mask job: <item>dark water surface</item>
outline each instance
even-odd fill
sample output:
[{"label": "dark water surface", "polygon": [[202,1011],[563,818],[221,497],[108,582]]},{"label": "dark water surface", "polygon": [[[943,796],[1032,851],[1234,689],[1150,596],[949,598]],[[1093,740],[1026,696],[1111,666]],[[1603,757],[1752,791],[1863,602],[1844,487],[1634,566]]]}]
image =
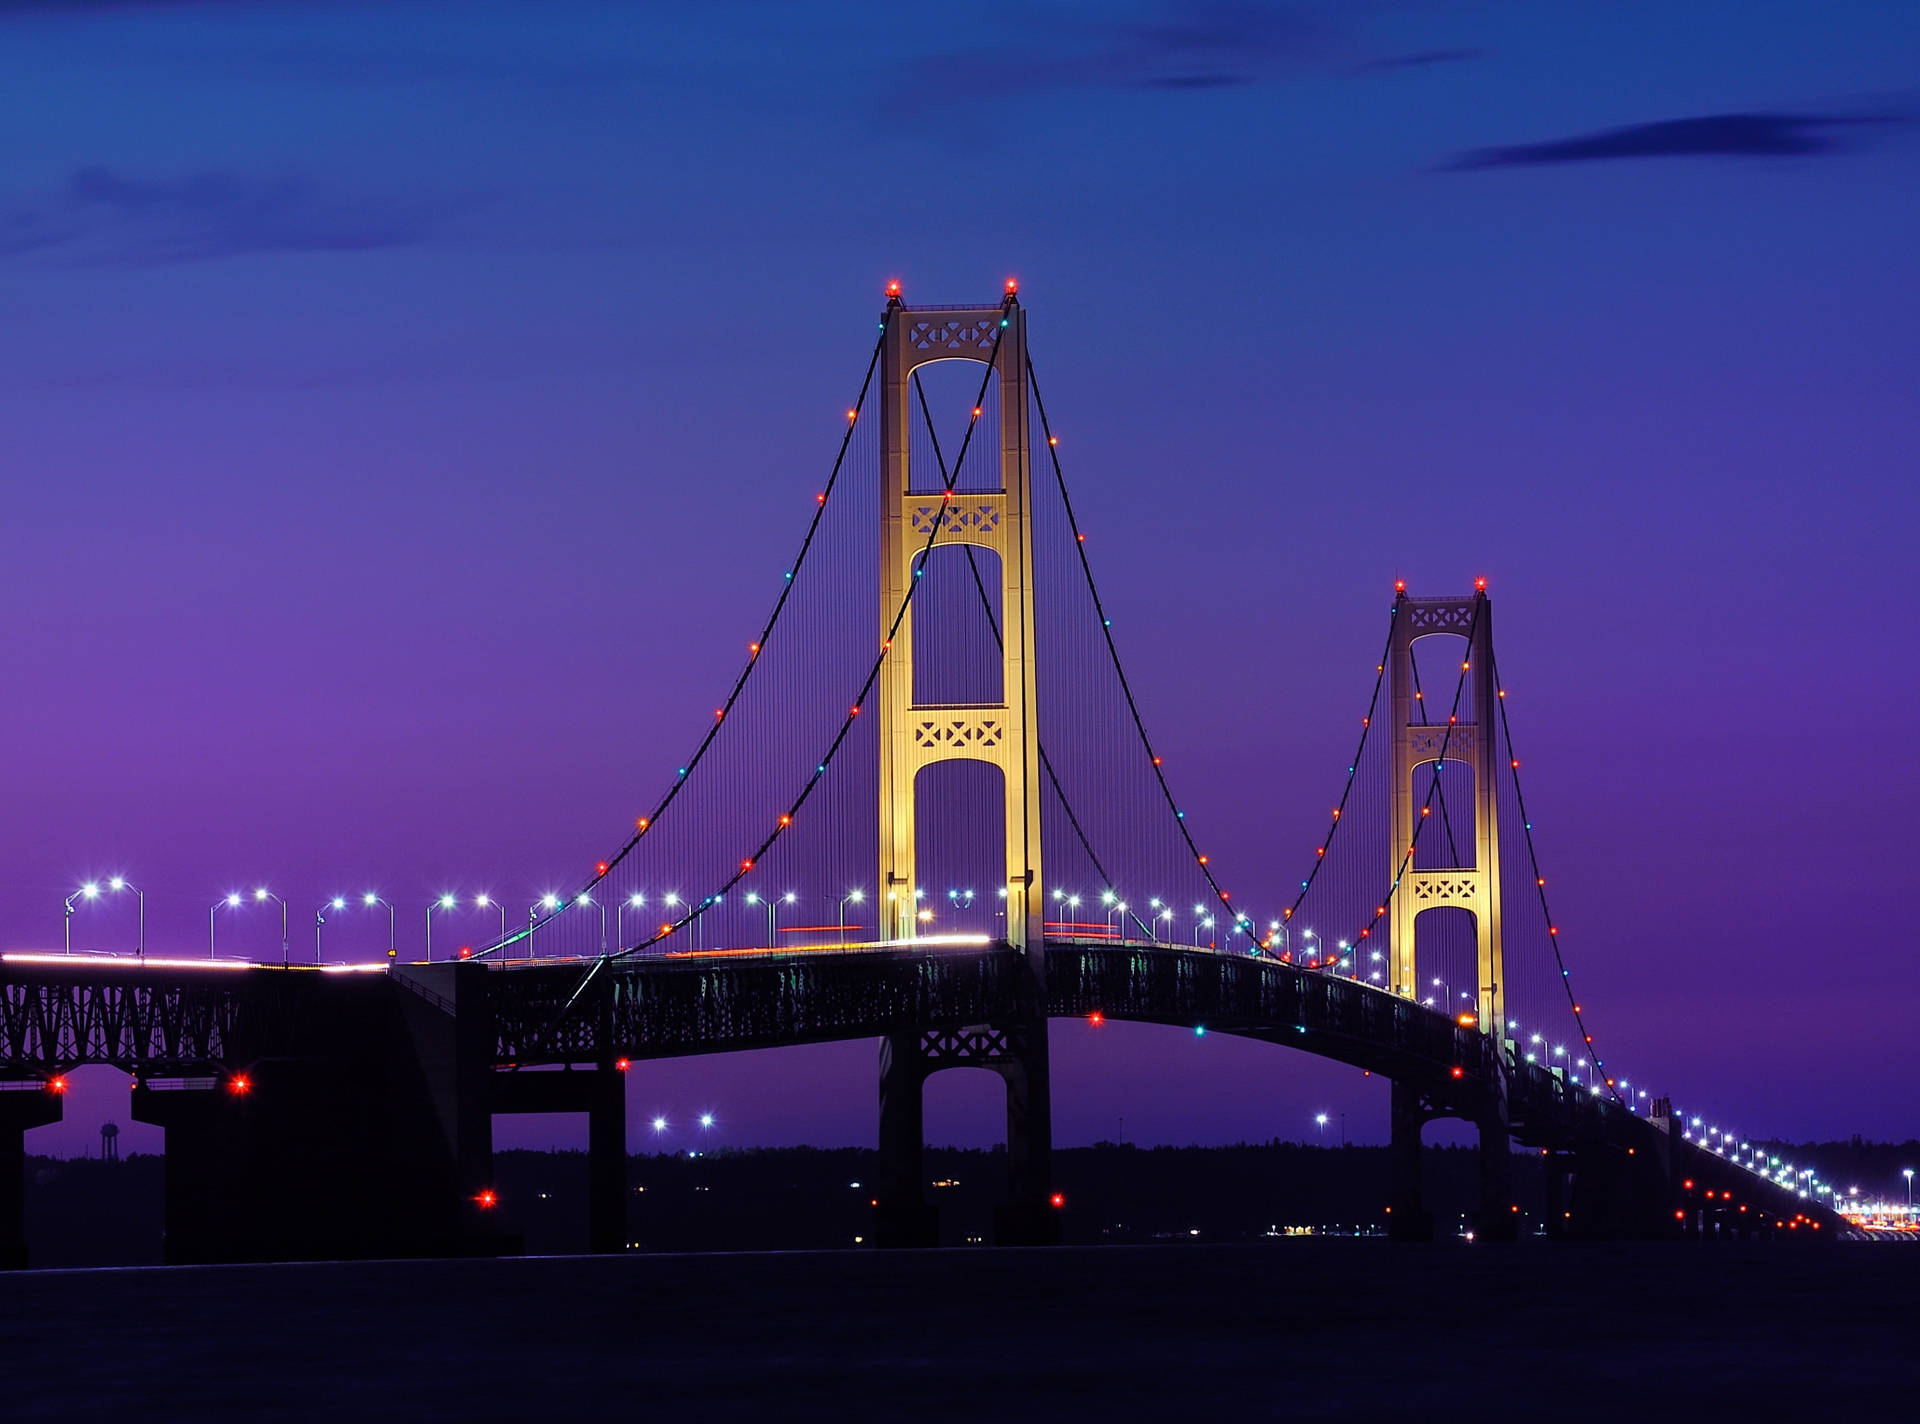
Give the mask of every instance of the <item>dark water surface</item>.
[{"label": "dark water surface", "polygon": [[678,1419],[683,1420],[1417,1418],[1815,1420],[1818,1424],[1920,1413],[1920,1252],[1897,1247],[1680,1244],[1395,1247],[1375,1241],[1289,1240],[1254,1246],[557,1258],[27,1273],[0,1279],[0,1419]]}]

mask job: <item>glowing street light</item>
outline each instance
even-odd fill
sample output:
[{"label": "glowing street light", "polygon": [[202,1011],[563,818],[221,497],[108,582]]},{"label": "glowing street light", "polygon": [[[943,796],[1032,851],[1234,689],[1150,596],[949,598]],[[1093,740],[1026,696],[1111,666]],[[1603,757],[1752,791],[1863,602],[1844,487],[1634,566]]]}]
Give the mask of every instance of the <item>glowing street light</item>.
[{"label": "glowing street light", "polygon": [[436,899],[428,902],[425,911],[425,960],[431,964],[431,935],[432,915],[435,909],[450,910],[456,908],[458,901],[456,895],[448,891]]},{"label": "glowing street light", "polygon": [[1324,1131],[1329,1121],[1329,1115],[1323,1112],[1315,1115],[1315,1122],[1320,1142],[1324,1145]]},{"label": "glowing street light", "polygon": [[64,903],[65,922],[64,927],[63,952],[71,954],[71,919],[74,914],[74,899],[96,900],[101,892],[97,882],[90,882],[84,884],[66,897]]},{"label": "glowing street light", "polygon": [[781,904],[793,905],[798,898],[792,891],[780,896],[759,897],[756,893],[749,892],[744,899],[748,905],[765,904],[769,923],[769,948],[777,948],[777,919],[778,909]]},{"label": "glowing street light", "polygon": [[264,887],[259,887],[253,893],[253,899],[260,904],[272,900],[279,904],[281,910],[283,966],[289,962],[289,954],[287,928],[287,903],[280,897]]},{"label": "glowing street light", "polygon": [[1902,1174],[1905,1179],[1907,1194],[1907,1206],[1910,1216],[1913,1210],[1913,1182],[1915,1175],[1915,1169],[1909,1168],[1903,1170]]},{"label": "glowing street light", "polygon": [[107,888],[116,893],[124,890],[131,891],[136,897],[138,904],[138,925],[137,956],[144,959],[144,894],[139,888],[134,886],[122,876],[116,875],[109,879]]},{"label": "glowing street light", "polygon": [[242,896],[236,892],[227,895],[216,901],[210,909],[209,916],[209,955],[210,961],[215,957],[214,942],[214,930],[218,910],[222,908],[238,908],[242,903]]},{"label": "glowing street light", "polygon": [[347,903],[345,897],[335,896],[315,911],[316,967],[322,963],[322,930],[325,923],[326,910],[344,910]]},{"label": "glowing street light", "polygon": [[605,903],[594,900],[584,893],[577,897],[574,903],[586,905],[590,907],[598,908],[600,919],[600,949],[603,956],[607,951],[608,947],[607,926],[607,915]]},{"label": "glowing street light", "polygon": [[713,1113],[709,1112],[704,1112],[699,1115],[699,1125],[704,1130],[709,1130],[713,1128],[715,1123],[715,1118]]},{"label": "glowing street light", "polygon": [[656,1115],[651,1122],[652,1129],[656,1135],[664,1133],[668,1126],[668,1119],[662,1115]]},{"label": "glowing street light", "polygon": [[474,900],[475,907],[482,909],[493,908],[497,911],[499,922],[499,940],[504,941],[506,937],[505,929],[506,919],[506,912],[504,904],[493,900],[485,893],[477,894]]},{"label": "glowing street light", "polygon": [[387,957],[391,961],[397,958],[397,950],[395,936],[395,922],[394,907],[374,892],[366,892],[362,898],[363,904],[369,908],[381,906],[387,910],[389,922],[389,942],[387,950]]},{"label": "glowing street light", "polygon": [[625,949],[624,913],[627,908],[641,909],[645,907],[645,897],[643,893],[635,891],[625,901],[617,907],[615,924],[616,936],[620,941],[620,947]]},{"label": "glowing street light", "polygon": [[863,903],[865,898],[863,890],[857,888],[850,891],[839,902],[837,917],[839,930],[843,937],[849,927],[846,920],[846,909],[849,903],[856,904]]},{"label": "glowing street light", "polygon": [[559,896],[552,892],[548,892],[528,908],[528,957],[532,958],[536,956],[535,933],[542,911],[550,915],[561,907],[562,902]]}]

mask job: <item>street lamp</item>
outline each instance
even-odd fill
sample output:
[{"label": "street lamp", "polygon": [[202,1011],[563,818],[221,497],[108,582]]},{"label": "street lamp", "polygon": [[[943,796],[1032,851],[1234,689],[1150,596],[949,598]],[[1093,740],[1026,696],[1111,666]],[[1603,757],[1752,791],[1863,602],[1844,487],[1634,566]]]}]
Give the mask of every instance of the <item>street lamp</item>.
[{"label": "street lamp", "polygon": [[962,890],[950,888],[947,893],[950,904],[955,910],[970,907],[975,895],[972,889]]},{"label": "street lamp", "polygon": [[506,913],[504,904],[492,900],[489,895],[483,893],[477,895],[474,901],[475,907],[483,909],[490,908],[496,909],[499,921],[499,940],[504,941],[506,937],[505,931]]},{"label": "street lamp", "polygon": [[608,948],[606,907],[604,903],[594,901],[584,893],[577,897],[575,903],[595,907],[599,909],[601,934],[600,941],[600,951],[604,955]]},{"label": "street lamp", "polygon": [[242,904],[242,897],[237,893],[231,893],[214,903],[209,912],[209,957],[211,961],[215,957],[214,942],[214,932],[217,912],[221,907],[236,908]]},{"label": "street lamp", "polygon": [[431,963],[431,934],[432,914],[435,909],[451,910],[457,906],[457,898],[452,892],[444,893],[436,900],[429,901],[425,911],[425,939],[426,961]]},{"label": "street lamp", "polygon": [[134,886],[123,877],[116,875],[109,879],[108,888],[115,892],[128,890],[135,894],[138,902],[138,927],[137,956],[144,959],[144,894],[139,888]]},{"label": "street lamp", "polygon": [[389,941],[387,956],[391,962],[397,957],[395,934],[395,926],[394,907],[375,893],[369,891],[363,895],[363,903],[366,907],[383,906],[387,910],[389,921]]},{"label": "street lamp", "polygon": [[325,922],[325,913],[328,909],[343,910],[346,906],[345,897],[335,896],[315,911],[316,967],[322,963],[322,928]]},{"label": "street lamp", "polygon": [[1320,1142],[1324,1144],[1324,1130],[1330,1120],[1325,1112],[1316,1114],[1315,1121]]},{"label": "street lamp", "polygon": [[1903,1170],[1902,1174],[1905,1179],[1907,1194],[1907,1205],[1909,1216],[1913,1210],[1913,1182],[1915,1175],[1915,1169],[1909,1168]]},{"label": "street lamp", "polygon": [[87,882],[66,897],[64,902],[65,916],[63,944],[63,952],[71,954],[71,919],[74,912],[74,900],[79,897],[90,901],[96,899],[101,891],[97,882]]},{"label": "street lamp", "polygon": [[864,902],[864,891],[860,889],[854,889],[840,900],[837,916],[838,923],[837,927],[843,938],[849,928],[846,919],[846,908],[849,903],[858,904]]},{"label": "street lamp", "polygon": [[270,899],[278,903],[281,909],[283,966],[289,962],[289,954],[287,928],[287,906],[284,900],[263,886],[254,891],[253,897],[256,902],[264,902]]},{"label": "street lamp", "polygon": [[536,956],[535,941],[535,930],[539,920],[539,914],[543,910],[550,914],[561,906],[561,901],[556,894],[549,892],[528,908],[528,958],[532,958]]},{"label": "street lamp", "polygon": [[621,947],[625,949],[624,920],[624,911],[628,908],[640,909],[645,907],[645,897],[643,893],[633,892],[616,910],[616,937],[621,941]]}]

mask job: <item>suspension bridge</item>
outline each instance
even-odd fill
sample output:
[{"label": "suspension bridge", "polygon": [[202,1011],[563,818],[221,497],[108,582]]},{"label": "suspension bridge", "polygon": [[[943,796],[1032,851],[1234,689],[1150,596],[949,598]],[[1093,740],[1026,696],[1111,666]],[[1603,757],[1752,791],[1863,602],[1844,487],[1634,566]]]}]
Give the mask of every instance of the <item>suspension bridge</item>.
[{"label": "suspension bridge", "polygon": [[[895,283],[810,520],[733,680],[689,751],[571,893],[549,895],[493,941],[440,961],[261,965],[190,956],[4,955],[0,974],[0,1256],[19,1264],[24,1131],[58,1119],[68,1072],[105,1063],[133,1075],[135,1118],[165,1126],[168,1258],[206,1261],[497,1250],[491,1120],[496,1113],[584,1112],[588,1123],[592,1246],[615,1251],[625,1242],[625,1072],[645,1059],[865,1038],[879,1040],[876,1241],[897,1246],[938,1241],[921,1165],[923,1084],[947,1067],[984,1067],[1005,1080],[1008,1183],[995,1234],[1009,1244],[1055,1240],[1048,1020],[1139,1021],[1244,1036],[1337,1060],[1391,1081],[1390,1235],[1431,1237],[1420,1181],[1421,1130],[1440,1117],[1469,1122],[1480,1138],[1479,1239],[1515,1235],[1514,1144],[1546,1158],[1548,1233],[1661,1237],[1731,1233],[1832,1240],[1848,1223],[1822,1202],[1819,1178],[1676,1110],[1609,1071],[1572,984],[1524,797],[1485,583],[1448,597],[1393,590],[1371,693],[1326,825],[1292,881],[1237,890],[1186,814],[1145,720],[1090,559],[1028,343],[1026,311],[1013,284],[990,305],[908,306]],[[831,921],[778,925],[795,901],[839,906]]]}]

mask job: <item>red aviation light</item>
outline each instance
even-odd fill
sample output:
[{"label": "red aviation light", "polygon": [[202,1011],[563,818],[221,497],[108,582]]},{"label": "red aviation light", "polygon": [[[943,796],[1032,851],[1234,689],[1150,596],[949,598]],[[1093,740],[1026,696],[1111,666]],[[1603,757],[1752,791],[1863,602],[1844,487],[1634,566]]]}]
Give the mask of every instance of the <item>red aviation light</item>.
[{"label": "red aviation light", "polygon": [[1098,1027],[1104,1023],[1104,1017],[1101,1011],[1095,1010],[1089,1014],[1088,1019],[1091,1026]]},{"label": "red aviation light", "polygon": [[65,1075],[56,1075],[48,1081],[46,1086],[49,1093],[58,1096],[64,1095],[67,1091],[69,1086]]},{"label": "red aviation light", "polygon": [[615,1060],[614,1066],[616,1071],[625,1072],[629,1070],[631,1066],[630,1058],[620,1057]]},{"label": "red aviation light", "polygon": [[1477,592],[1484,592],[1487,587],[1487,579],[1483,576],[1477,577],[1474,581],[1474,587]]},{"label": "red aviation light", "polygon": [[472,955],[472,951],[471,946],[460,946],[458,953],[458,958],[462,960],[470,959]]},{"label": "red aviation light", "polygon": [[1051,1195],[1049,1199],[1050,1205],[1055,1209],[1060,1209],[1064,1208],[1065,1202],[1064,1194],[1056,1192]]},{"label": "red aviation light", "polygon": [[1460,1066],[1456,1065],[1451,1070],[1451,1077],[1455,1079],[1462,1079],[1464,1076],[1464,1069]]},{"label": "red aviation light", "polygon": [[890,298],[899,298],[902,293],[902,285],[899,279],[887,281],[884,294]]},{"label": "red aviation light", "polygon": [[604,877],[608,872],[609,867],[606,861],[596,862],[596,875]]},{"label": "red aviation light", "polygon": [[1018,293],[1018,279],[1010,277],[1005,280],[1005,293],[1010,296]]},{"label": "red aviation light", "polygon": [[1395,581],[1394,587],[1397,594],[1406,592],[1406,583],[1404,579],[1399,579]]},{"label": "red aviation light", "polygon": [[478,1208],[484,1211],[493,1209],[498,1204],[498,1196],[492,1188],[485,1188],[474,1195],[472,1199]]},{"label": "red aviation light", "polygon": [[232,1076],[227,1083],[227,1091],[233,1096],[247,1096],[253,1088],[248,1074],[240,1073]]}]

